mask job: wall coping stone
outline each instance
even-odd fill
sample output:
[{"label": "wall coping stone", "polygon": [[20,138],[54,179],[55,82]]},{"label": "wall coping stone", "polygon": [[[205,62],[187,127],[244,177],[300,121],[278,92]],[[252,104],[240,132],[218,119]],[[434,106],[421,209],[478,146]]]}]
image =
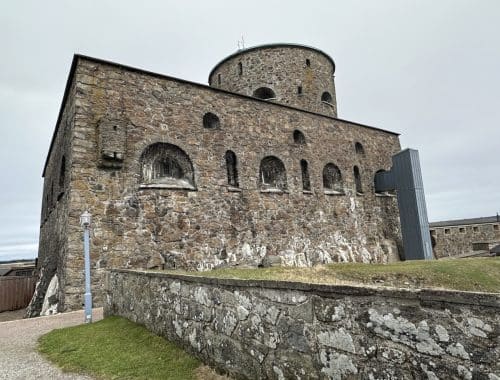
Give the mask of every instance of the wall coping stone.
[{"label": "wall coping stone", "polygon": [[206,277],[182,274],[178,274],[155,271],[124,269],[112,269],[108,272],[121,273],[129,273],[151,277],[167,278],[195,283],[214,285],[224,287],[246,287],[287,290],[293,290],[314,293],[326,298],[335,298],[339,296],[355,296],[359,297],[374,296],[418,301],[423,305],[433,305],[440,304],[444,307],[448,304],[472,305],[495,308],[500,310],[500,293],[476,292],[429,288],[411,289],[362,285],[349,285],[321,284],[292,281],[223,278]]}]

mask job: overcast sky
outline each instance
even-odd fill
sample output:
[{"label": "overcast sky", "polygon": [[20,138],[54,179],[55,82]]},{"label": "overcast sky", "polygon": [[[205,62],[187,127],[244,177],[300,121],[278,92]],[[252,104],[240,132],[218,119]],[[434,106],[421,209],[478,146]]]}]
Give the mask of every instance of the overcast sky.
[{"label": "overcast sky", "polygon": [[0,259],[36,257],[42,193],[42,169],[56,121],[72,57],[76,52],[206,84],[209,70],[220,60],[237,49],[237,42],[243,34],[246,47],[264,43],[285,42],[306,44],[322,49],[336,61],[336,83],[339,117],[401,133],[401,146],[419,149],[430,221],[492,215],[500,210],[499,144],[500,140],[500,0],[340,1],[217,0],[203,1],[26,1],[2,1],[0,8],[0,166],[1,180],[0,197]]}]

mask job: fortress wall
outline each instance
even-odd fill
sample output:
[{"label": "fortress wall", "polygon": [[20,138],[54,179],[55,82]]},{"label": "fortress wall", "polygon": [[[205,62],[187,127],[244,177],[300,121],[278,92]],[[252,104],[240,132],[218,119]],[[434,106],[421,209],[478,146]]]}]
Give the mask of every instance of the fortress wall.
[{"label": "fortress wall", "polygon": [[472,293],[431,290],[407,290],[325,285],[269,281],[218,279],[149,272],[114,270],[107,274],[105,314],[123,316],[180,345],[204,361],[237,378],[252,379],[290,379],[299,378],[316,379],[371,378],[414,379],[496,379],[500,374],[500,297],[496,294]]},{"label": "fortress wall", "polygon": [[[145,268],[158,267],[204,270],[222,266],[243,265],[258,266],[267,255],[278,256],[284,265],[304,266],[339,261],[383,262],[397,260],[400,247],[399,222],[395,197],[375,195],[372,181],[377,170],[390,168],[392,155],[400,150],[398,135],[352,123],[218,91],[210,88],[79,57],[75,72],[76,97],[71,99],[75,108],[72,154],[69,214],[56,222],[66,224],[68,245],[63,276],[64,310],[81,306],[83,283],[83,259],[79,215],[87,208],[93,216],[91,250],[92,283],[96,305],[102,305],[102,282],[107,268]],[[181,190],[142,188],[140,156],[147,146],[158,142],[173,144],[188,154],[194,169],[195,190]],[[286,168],[287,191],[279,193],[261,192],[259,169],[262,159],[270,155],[280,158]],[[327,162],[337,165],[343,176],[343,195],[324,192],[322,172]],[[229,149],[235,152],[238,162],[239,189],[228,186],[225,153]],[[303,158],[308,161],[312,191],[303,192],[300,162]],[[202,119],[208,111],[220,118],[219,128],[204,129]],[[359,195],[355,192],[353,165],[359,165],[364,194]],[[294,143],[293,133],[297,128],[305,135],[306,145]],[[363,143],[364,154],[355,153],[355,141]]]},{"label": "fortress wall", "polygon": [[[58,123],[58,132],[54,135],[53,150],[48,158],[44,172],[44,180],[38,253],[38,263],[37,272],[39,278],[35,292],[27,311],[27,316],[37,316],[41,310],[46,290],[53,276],[57,274],[59,281],[59,289],[64,288],[65,284],[66,255],[68,247],[68,231],[69,201],[71,190],[71,170],[73,146],[72,147],[73,120],[75,112],[75,83],[72,83],[68,90],[68,100],[65,104]],[[58,299],[64,303],[64,292],[60,292]]]},{"label": "fortress wall", "polygon": [[[493,246],[500,243],[500,223],[490,223],[469,225],[434,227],[430,227],[431,235],[435,240],[436,244],[434,250],[437,257],[441,258],[473,253],[473,243],[486,243],[482,249],[486,249],[489,245]],[[486,244],[490,242],[492,244]]]}]

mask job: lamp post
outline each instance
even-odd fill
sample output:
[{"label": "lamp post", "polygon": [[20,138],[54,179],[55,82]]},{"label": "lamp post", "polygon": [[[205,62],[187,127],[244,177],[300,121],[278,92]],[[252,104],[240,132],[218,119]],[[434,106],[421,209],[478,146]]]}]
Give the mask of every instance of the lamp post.
[{"label": "lamp post", "polygon": [[90,234],[91,214],[86,210],[80,217],[80,223],[84,230],[84,250],[85,272],[85,289],[84,302],[85,308],[84,319],[85,323],[92,323],[92,299],[90,281]]}]

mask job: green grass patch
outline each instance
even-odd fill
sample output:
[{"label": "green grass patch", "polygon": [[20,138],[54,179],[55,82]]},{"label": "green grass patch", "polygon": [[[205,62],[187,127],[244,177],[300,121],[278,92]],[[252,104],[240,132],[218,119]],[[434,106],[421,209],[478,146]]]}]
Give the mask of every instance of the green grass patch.
[{"label": "green grass patch", "polygon": [[[253,279],[294,281],[327,284],[351,284],[351,283],[415,288],[419,287],[462,290],[467,291],[500,292],[500,258],[478,258],[447,260],[419,261],[410,261],[386,264],[340,263],[316,266],[311,268],[280,267],[248,269],[236,269],[232,268],[215,270],[204,272],[181,272],[186,274],[219,278]],[[169,273],[181,273],[178,271],[172,271]]]},{"label": "green grass patch", "polygon": [[194,379],[198,378],[197,372],[200,367],[200,361],[188,354],[180,348],[164,339],[151,333],[142,326],[119,317],[109,317],[95,323],[54,330],[39,338],[38,350],[65,371],[69,371],[89,374],[106,379]]}]

